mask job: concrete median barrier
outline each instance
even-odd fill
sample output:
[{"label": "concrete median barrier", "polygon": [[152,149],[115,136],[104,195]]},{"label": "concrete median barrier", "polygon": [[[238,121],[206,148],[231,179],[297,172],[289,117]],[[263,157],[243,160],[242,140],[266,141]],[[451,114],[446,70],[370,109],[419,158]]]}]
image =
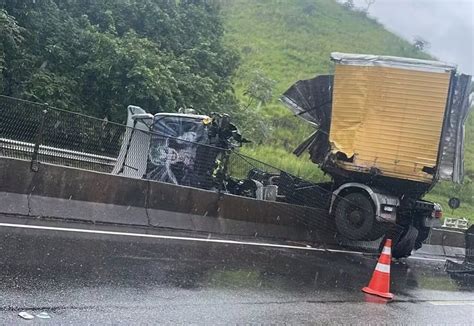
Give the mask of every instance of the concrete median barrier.
[{"label": "concrete median barrier", "polygon": [[82,220],[94,222],[101,222],[120,223],[136,225],[149,225],[145,206],[148,186],[140,180],[119,177],[59,166],[42,164],[36,173],[30,170],[30,161],[0,158],[0,198],[6,200],[6,204],[1,205],[0,212],[10,214],[17,214],[35,217],[49,217]]},{"label": "concrete median barrier", "polygon": [[[327,212],[320,209],[277,202],[264,201],[164,183],[125,177],[48,164],[40,164],[37,173],[31,170],[29,161],[0,157],[0,213],[35,218],[50,218],[154,227],[158,227],[226,234],[278,238],[286,240],[337,243],[334,236],[335,231]],[[446,245],[464,247],[463,233],[455,232],[445,232],[439,229],[433,231],[428,243],[435,245]]]},{"label": "concrete median barrier", "polygon": [[314,216],[320,218],[321,211],[312,208],[258,200],[170,184],[130,178],[48,164],[40,164],[37,173],[31,170],[29,161],[6,158],[0,158],[0,198],[3,203],[0,207],[0,213],[15,214],[23,216],[78,220],[119,224],[158,227],[247,236],[258,236],[305,241],[312,241],[318,237],[298,218]]}]

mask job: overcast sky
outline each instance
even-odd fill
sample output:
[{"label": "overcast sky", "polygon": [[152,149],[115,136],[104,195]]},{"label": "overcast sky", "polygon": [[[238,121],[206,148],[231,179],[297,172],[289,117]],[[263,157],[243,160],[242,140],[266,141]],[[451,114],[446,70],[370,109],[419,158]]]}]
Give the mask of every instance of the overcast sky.
[{"label": "overcast sky", "polygon": [[[369,13],[390,30],[412,42],[415,36],[419,36],[431,43],[428,52],[442,61],[446,61],[458,64],[459,71],[470,74],[474,74],[474,0],[377,0],[370,6]],[[367,0],[354,0],[356,6],[367,7]]]}]

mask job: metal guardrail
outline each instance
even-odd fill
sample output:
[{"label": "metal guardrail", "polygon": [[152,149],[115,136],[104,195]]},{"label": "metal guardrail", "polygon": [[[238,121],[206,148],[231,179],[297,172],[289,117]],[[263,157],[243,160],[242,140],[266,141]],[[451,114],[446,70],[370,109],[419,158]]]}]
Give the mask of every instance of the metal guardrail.
[{"label": "metal guardrail", "polygon": [[[113,167],[118,159],[112,157],[104,156],[81,152],[53,147],[49,146],[39,145],[38,155],[46,156],[54,158],[66,159],[67,160],[97,164]],[[22,153],[28,156],[32,155],[36,144],[13,140],[12,139],[0,138],[0,155],[6,151],[14,151],[18,153]]]},{"label": "metal guardrail", "polygon": [[443,227],[448,228],[449,228],[464,229],[462,230],[468,229],[469,225],[468,220],[464,218],[451,218],[447,217],[444,221]]}]

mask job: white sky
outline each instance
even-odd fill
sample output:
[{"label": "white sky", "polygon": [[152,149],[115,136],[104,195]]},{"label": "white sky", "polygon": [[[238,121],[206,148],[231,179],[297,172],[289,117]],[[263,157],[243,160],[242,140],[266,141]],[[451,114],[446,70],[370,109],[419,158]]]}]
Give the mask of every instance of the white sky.
[{"label": "white sky", "polygon": [[[470,74],[474,74],[474,0],[377,0],[370,6],[369,14],[374,17],[388,29],[412,42],[415,36],[419,36],[431,43],[428,52],[440,60],[458,64],[459,71]],[[354,0],[357,7],[366,7],[366,0]]]}]

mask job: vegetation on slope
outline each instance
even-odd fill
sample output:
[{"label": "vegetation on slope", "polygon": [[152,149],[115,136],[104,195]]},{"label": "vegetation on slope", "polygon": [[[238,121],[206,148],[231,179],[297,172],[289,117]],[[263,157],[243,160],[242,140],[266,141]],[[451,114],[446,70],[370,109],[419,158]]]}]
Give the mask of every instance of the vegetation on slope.
[{"label": "vegetation on slope", "polygon": [[123,122],[126,114],[125,107],[130,104],[139,105],[154,113],[160,111],[173,111],[182,106],[192,106],[206,113],[220,110],[233,111],[237,103],[232,92],[231,78],[238,63],[237,55],[223,44],[222,37],[224,32],[218,7],[208,1],[183,0],[179,1],[157,0],[76,0],[7,1],[0,0],[0,93],[44,103],[70,110],[75,110],[111,120]]},{"label": "vegetation on slope", "polygon": [[[255,104],[254,98],[259,105],[250,105],[247,110],[249,115],[257,115],[266,122],[261,127],[264,131],[251,130],[257,137],[256,141],[282,147],[290,151],[312,132],[306,123],[301,123],[286,109],[278,102],[279,96],[290,86],[299,79],[311,78],[318,74],[332,73],[333,66],[330,60],[330,53],[334,51],[360,53],[372,53],[410,57],[427,58],[427,54],[419,51],[406,41],[384,29],[382,25],[360,12],[346,9],[333,0],[305,0],[297,1],[275,0],[235,0],[223,2],[222,7],[225,16],[226,42],[239,50],[241,61],[234,83],[238,98],[244,103]],[[251,91],[255,85],[263,85],[268,91],[255,94]],[[271,93],[270,100],[260,101],[267,93]]]},{"label": "vegetation on slope", "polygon": [[[412,44],[389,32],[375,20],[367,17],[365,13],[347,9],[333,0],[231,0],[223,3],[227,42],[237,48],[241,56],[241,63],[234,83],[238,97],[242,102],[251,104],[247,109],[249,115],[253,116],[257,114],[265,123],[261,124],[262,132],[250,130],[256,137],[257,142],[265,145],[245,149],[244,152],[263,159],[280,167],[316,181],[323,177],[317,168],[306,156],[298,159],[289,152],[311,133],[311,127],[296,118],[278,102],[278,97],[292,84],[298,80],[332,72],[333,67],[329,59],[330,53],[335,51],[344,52],[381,54],[419,58],[431,58],[427,54],[416,49]],[[447,201],[450,196],[457,195],[462,199],[462,207],[454,212],[447,210],[447,216],[474,217],[474,204],[471,181],[474,175],[474,122],[471,114],[467,129],[466,168],[467,172],[466,185],[461,187],[445,183],[439,184],[427,198],[437,201],[447,208]],[[252,92],[257,85],[261,86],[260,92]]]}]

